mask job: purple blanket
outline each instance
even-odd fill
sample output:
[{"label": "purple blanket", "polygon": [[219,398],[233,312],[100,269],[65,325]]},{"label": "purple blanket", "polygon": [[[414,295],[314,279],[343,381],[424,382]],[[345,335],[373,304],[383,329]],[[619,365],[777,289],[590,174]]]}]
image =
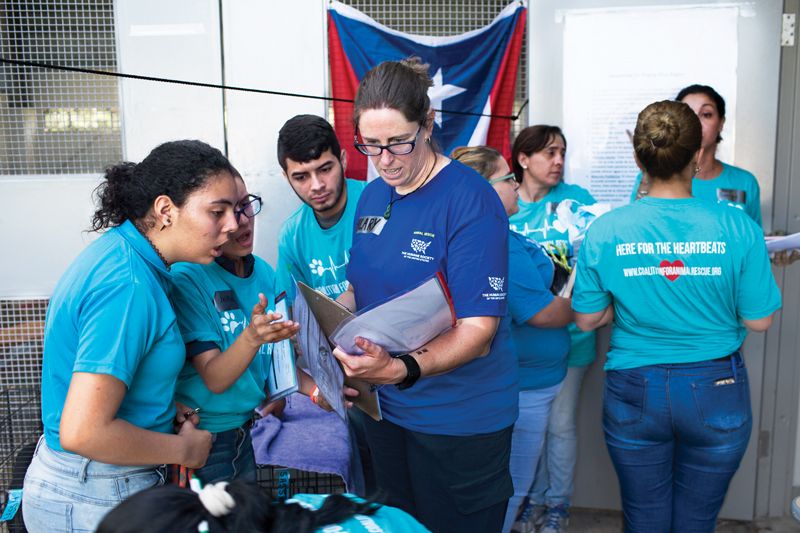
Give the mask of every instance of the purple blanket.
[{"label": "purple blanket", "polygon": [[308,397],[300,394],[293,394],[286,399],[286,407],[281,419],[271,415],[256,421],[251,431],[256,460],[257,464],[281,466],[312,472],[339,475],[345,482],[349,491],[353,490],[352,484],[350,451],[351,447],[348,427],[337,414],[324,411],[312,403]]}]

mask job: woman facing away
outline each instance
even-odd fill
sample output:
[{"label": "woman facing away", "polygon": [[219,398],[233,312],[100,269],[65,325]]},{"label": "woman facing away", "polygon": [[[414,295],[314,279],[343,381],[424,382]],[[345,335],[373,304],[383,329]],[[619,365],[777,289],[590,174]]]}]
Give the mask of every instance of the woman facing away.
[{"label": "woman facing away", "polygon": [[[510,468],[515,493],[509,500],[502,532],[510,531],[519,513],[520,505],[531,489],[550,417],[551,406],[562,385],[567,369],[567,358],[570,347],[570,337],[566,326],[573,321],[571,299],[553,295],[552,288],[555,270],[553,262],[540,245],[516,232],[509,232],[509,256],[508,313],[511,319],[511,332],[518,359],[519,387],[519,417],[514,425],[511,449]],[[453,159],[472,167],[488,180],[500,198],[508,216],[513,216],[518,210],[518,182],[500,153],[490,146],[456,148],[452,155]]]},{"label": "woman facing away", "polygon": [[221,249],[237,226],[234,208],[238,200],[233,168],[220,151],[199,141],[177,141],[160,144],[140,164],[124,163],[109,168],[97,191],[101,205],[93,217],[93,230],[107,230],[75,259],[60,279],[51,298],[46,321],[42,382],[42,414],[44,429],[24,482],[23,512],[26,528],[33,532],[94,530],[104,515],[119,502],[135,492],[163,482],[161,464],[173,463],[199,469],[205,463],[211,444],[211,435],[188,422],[175,435],[171,426],[175,416],[174,393],[178,374],[185,359],[185,350],[167,294],[171,264],[180,261],[209,263],[222,254]]},{"label": "woman facing away", "polygon": [[449,286],[457,325],[410,353],[391,357],[385,349],[365,338],[354,339],[364,355],[333,351],[347,374],[381,386],[378,390],[384,417],[380,423],[366,418],[365,431],[373,459],[377,485],[387,493],[388,503],[406,510],[434,532],[497,532],[502,526],[508,499],[513,492],[509,468],[512,426],[517,416],[516,362],[506,316],[508,223],[502,204],[486,180],[471,169],[440,154],[431,138],[435,115],[426,91],[432,84],[425,65],[412,59],[381,63],[366,74],[359,86],[354,105],[355,147],[368,156],[381,177],[366,186],[357,205],[355,233],[346,275],[351,287],[338,300],[352,310],[361,309],[406,290],[440,272]]},{"label": "woman facing away", "polygon": [[748,376],[740,349],[748,329],[761,332],[769,327],[782,299],[772,275],[761,228],[742,210],[692,197],[692,182],[702,155],[703,130],[695,112],[685,103],[667,101],[650,104],[639,115],[633,139],[636,157],[651,185],[647,197],[600,217],[588,230],[579,255],[573,306],[578,326],[588,331],[614,321],[606,366],[603,423],[607,447],[619,479],[626,531],[647,533],[701,531],[712,532],[728,486],[746,450],[752,424]]}]

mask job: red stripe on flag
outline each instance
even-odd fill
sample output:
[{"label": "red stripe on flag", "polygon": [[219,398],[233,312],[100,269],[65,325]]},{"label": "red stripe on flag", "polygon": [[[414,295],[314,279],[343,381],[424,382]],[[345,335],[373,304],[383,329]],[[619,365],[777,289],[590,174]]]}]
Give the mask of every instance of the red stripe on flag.
[{"label": "red stripe on flag", "polygon": [[[522,9],[513,34],[507,47],[493,87],[490,94],[491,115],[512,115],[520,53],[527,17],[527,9]],[[491,118],[486,144],[499,150],[508,161],[511,157],[511,148],[510,139],[511,119]]]},{"label": "red stripe on flag", "polygon": [[[331,14],[328,12],[328,44],[331,79],[332,97],[354,100],[359,81],[344,52],[336,25]],[[349,102],[333,101],[334,115],[334,129],[340,144],[347,154],[347,169],[346,173],[348,177],[363,180],[367,178],[367,158],[353,147],[354,132],[353,118],[353,104]]]}]

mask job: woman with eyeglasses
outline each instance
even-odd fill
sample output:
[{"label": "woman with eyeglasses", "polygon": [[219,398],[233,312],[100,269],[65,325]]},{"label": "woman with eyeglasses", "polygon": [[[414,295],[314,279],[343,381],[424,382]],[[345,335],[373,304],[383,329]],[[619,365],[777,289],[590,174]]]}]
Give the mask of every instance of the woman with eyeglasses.
[{"label": "woman with eyeglasses", "polygon": [[[282,290],[275,287],[275,275],[271,266],[252,253],[254,240],[254,217],[261,211],[262,201],[260,197],[249,194],[242,178],[236,174],[237,200],[235,211],[239,227],[221,249],[221,255],[208,265],[182,263],[174,266],[172,298],[186,350],[186,362],[178,380],[176,400],[187,407],[186,413],[178,413],[176,423],[183,424],[192,409],[199,409],[199,427],[213,433],[213,444],[205,466],[195,472],[203,483],[212,483],[237,479],[256,480],[256,467],[250,432],[254,411],[266,398],[265,386],[271,361],[272,345],[295,334],[300,326],[275,312],[276,301]],[[309,394],[313,384],[304,391]]]},{"label": "woman with eyeglasses", "polygon": [[506,313],[508,242],[507,218],[500,200],[484,179],[473,170],[440,154],[432,140],[435,114],[426,91],[432,85],[427,66],[415,58],[381,63],[366,74],[359,85],[354,107],[357,149],[368,156],[381,177],[368,184],[358,202],[355,231],[347,273],[350,288],[338,299],[352,310],[359,310],[408,290],[440,271],[448,283],[457,325],[410,353],[394,357],[365,337],[354,339],[363,356],[334,351],[347,374],[378,385],[383,421],[366,420],[366,432],[378,485],[388,495],[388,503],[408,511],[434,532],[496,532],[502,527],[507,501],[513,491],[508,466],[512,427],[517,415],[517,371]]},{"label": "woman with eyeglasses", "polygon": [[93,218],[92,229],[105,232],[82,251],[62,275],[51,297],[46,320],[42,377],[42,416],[44,431],[24,480],[23,513],[28,532],[94,531],[103,516],[126,497],[163,481],[162,463],[174,463],[196,468],[204,466],[211,444],[211,435],[188,422],[174,435],[172,422],[175,416],[174,392],[178,375],[185,360],[185,350],[168,295],[171,264],[181,261],[211,263],[237,227],[234,211],[237,199],[233,168],[220,151],[199,141],[175,141],[159,145],[140,163],[122,163],[109,168],[96,192],[100,204]]},{"label": "woman with eyeglasses", "polygon": [[[554,263],[539,244],[515,232],[510,232],[509,239],[508,313],[511,319],[511,330],[518,359],[519,385],[519,417],[515,423],[512,438],[510,469],[514,487],[514,494],[509,501],[502,532],[510,531],[519,513],[520,506],[531,487],[543,444],[552,404],[561,387],[567,371],[567,357],[570,347],[570,337],[566,326],[574,320],[570,299],[554,295],[552,289],[555,271]],[[486,178],[498,194],[509,217],[517,213],[519,185],[505,160],[497,150],[486,146],[456,148],[451,157],[473,168]]]},{"label": "woman with eyeglasses", "polygon": [[[557,223],[559,206],[573,210],[581,206],[594,204],[595,200],[587,190],[577,185],[564,183],[564,176],[567,141],[559,126],[535,125],[526,128],[519,133],[512,148],[512,166],[520,186],[519,211],[509,218],[511,230],[538,242],[553,256],[572,265],[575,261],[575,255],[568,231]],[[570,344],[567,374],[552,406],[545,442],[532,489],[520,519],[536,527],[544,527],[545,533],[557,533],[566,525],[573,489],[573,481],[577,447],[577,409],[583,380],[590,365],[595,359],[595,332],[582,332],[573,324],[569,324]]]}]

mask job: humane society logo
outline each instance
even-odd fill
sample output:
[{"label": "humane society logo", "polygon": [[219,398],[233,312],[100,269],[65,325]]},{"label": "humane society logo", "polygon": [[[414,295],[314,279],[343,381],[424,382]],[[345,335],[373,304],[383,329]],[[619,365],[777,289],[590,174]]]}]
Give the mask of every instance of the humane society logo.
[{"label": "humane society logo", "polygon": [[418,231],[414,231],[413,234],[419,237],[412,237],[409,245],[412,251],[401,251],[401,253],[404,258],[425,263],[429,263],[433,261],[434,257],[427,254],[427,250],[433,242],[434,234],[429,232]]},{"label": "humane society logo", "polygon": [[488,276],[488,281],[489,285],[493,292],[487,292],[482,294],[482,297],[487,300],[504,300],[507,294],[504,290],[505,284],[505,277]]}]

